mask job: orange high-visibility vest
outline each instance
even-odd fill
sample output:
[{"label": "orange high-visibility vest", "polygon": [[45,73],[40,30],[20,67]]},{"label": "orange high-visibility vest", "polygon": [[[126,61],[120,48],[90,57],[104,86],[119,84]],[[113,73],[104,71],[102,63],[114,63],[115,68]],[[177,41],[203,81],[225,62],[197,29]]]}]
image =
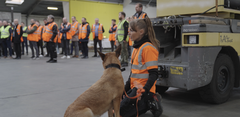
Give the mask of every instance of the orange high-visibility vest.
[{"label": "orange high-visibility vest", "polygon": [[[36,32],[36,31],[31,34],[28,34],[27,40],[28,39],[29,41],[33,41],[38,42],[38,36]],[[38,25],[34,24],[31,26],[32,25],[28,26],[28,30],[32,30],[34,26],[38,27],[36,26]]]},{"label": "orange high-visibility vest", "polygon": [[142,12],[140,16],[137,18],[135,15],[134,19],[142,19],[146,18],[146,13],[144,12]]},{"label": "orange high-visibility vest", "polygon": [[[111,33],[110,33],[109,37],[109,41],[115,41],[117,39],[115,37],[117,30],[113,32]],[[117,26],[116,24],[113,28],[117,28]],[[112,26],[111,28],[110,26],[110,31],[112,31]]]},{"label": "orange high-visibility vest", "polygon": [[[45,38],[44,36],[46,42],[49,42],[53,35],[53,31],[52,30],[54,25],[58,26],[57,25],[55,22],[50,23],[52,24],[48,24],[48,26],[45,26],[45,36],[44,34]],[[54,42],[56,43],[57,41],[58,36],[56,34],[56,36],[53,41]]]},{"label": "orange high-visibility vest", "polygon": [[74,36],[78,29],[78,26],[79,24],[76,20],[74,24],[73,22],[71,29],[70,28],[71,32],[71,35]]},{"label": "orange high-visibility vest", "polygon": [[[85,39],[87,35],[87,26],[90,24],[86,23],[85,25],[81,25],[79,28],[79,39]],[[89,38],[89,37],[88,36],[88,38]]]},{"label": "orange high-visibility vest", "polygon": [[[20,30],[21,26],[19,25],[18,25],[16,30],[18,34],[19,36],[20,34]],[[11,35],[11,42],[13,37],[13,32]],[[23,42],[23,37],[20,38],[21,42]]]},{"label": "orange high-visibility vest", "polygon": [[[103,29],[102,31],[103,25],[101,24],[99,24],[98,33],[98,39],[101,40],[103,39]],[[92,25],[93,40],[95,37],[95,25],[96,24]]]},{"label": "orange high-visibility vest", "polygon": [[[136,49],[135,47],[132,53],[131,61],[132,67],[131,71],[132,73],[130,77],[131,84],[131,88],[134,88],[136,84],[140,84],[144,87],[147,82],[149,77],[149,73],[148,70],[153,69],[158,69],[158,57],[159,53],[157,49],[149,42],[146,42],[138,48]],[[155,94],[156,86],[155,87],[156,82],[156,80],[150,91],[151,92]]]},{"label": "orange high-visibility vest", "polygon": [[[66,33],[66,37],[68,40],[72,39],[72,36],[71,29],[67,32]],[[61,24],[62,30],[64,28],[63,23]],[[62,39],[62,33],[60,33],[60,39]],[[67,22],[67,27],[72,24],[68,23]]]},{"label": "orange high-visibility vest", "polygon": [[45,37],[46,33],[45,34],[46,30],[46,26],[43,26],[42,37],[43,41],[46,41],[46,37],[45,39],[46,35]]},{"label": "orange high-visibility vest", "polygon": [[41,40],[42,37],[42,33],[41,35],[42,32],[41,33],[42,29],[44,27],[40,26],[39,26],[36,31],[36,33],[38,37],[38,41]]}]

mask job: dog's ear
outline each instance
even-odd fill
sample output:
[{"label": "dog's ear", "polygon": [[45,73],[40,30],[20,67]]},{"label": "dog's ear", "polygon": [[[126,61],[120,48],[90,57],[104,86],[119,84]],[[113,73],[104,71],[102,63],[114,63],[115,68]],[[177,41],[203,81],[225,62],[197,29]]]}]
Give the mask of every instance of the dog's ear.
[{"label": "dog's ear", "polygon": [[102,60],[104,61],[105,56],[106,55],[98,51],[99,54]]},{"label": "dog's ear", "polygon": [[121,53],[121,44],[120,44],[115,51],[117,57],[119,57]]}]

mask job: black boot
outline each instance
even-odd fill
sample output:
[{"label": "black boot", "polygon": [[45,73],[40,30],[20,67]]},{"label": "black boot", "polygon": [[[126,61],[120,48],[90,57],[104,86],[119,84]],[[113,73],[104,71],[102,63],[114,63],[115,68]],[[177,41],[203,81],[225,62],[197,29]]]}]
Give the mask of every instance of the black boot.
[{"label": "black boot", "polygon": [[163,111],[162,105],[161,104],[162,98],[160,94],[157,93],[153,95],[153,100],[151,101],[149,101],[149,106],[150,110],[154,116],[155,117],[160,117],[162,115]]},{"label": "black boot", "polygon": [[45,62],[49,63],[51,61],[53,60],[51,59]]}]

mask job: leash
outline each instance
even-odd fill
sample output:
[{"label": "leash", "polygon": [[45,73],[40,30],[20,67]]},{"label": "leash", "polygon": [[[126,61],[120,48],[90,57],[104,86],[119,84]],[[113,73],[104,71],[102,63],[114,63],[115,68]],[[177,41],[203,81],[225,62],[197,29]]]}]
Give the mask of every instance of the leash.
[{"label": "leash", "polygon": [[139,99],[137,98],[141,97],[142,93],[146,92],[145,91],[145,89],[141,88],[140,87],[137,91],[137,95],[133,97],[129,97],[124,89],[124,92],[127,98],[132,99],[138,99],[136,100],[136,104],[137,116],[135,117],[138,117],[138,113],[139,115],[138,110],[138,103]]}]

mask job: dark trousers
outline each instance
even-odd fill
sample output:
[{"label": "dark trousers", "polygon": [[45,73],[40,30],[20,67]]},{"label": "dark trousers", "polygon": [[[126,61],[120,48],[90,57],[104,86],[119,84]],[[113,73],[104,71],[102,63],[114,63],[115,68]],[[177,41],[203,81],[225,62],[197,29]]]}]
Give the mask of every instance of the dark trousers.
[{"label": "dark trousers", "polygon": [[[34,57],[39,57],[39,52],[37,46],[37,42],[33,41],[29,41],[31,50],[32,52],[32,56]],[[36,55],[37,56],[35,56],[34,49],[35,47]]]},{"label": "dark trousers", "polygon": [[65,56],[68,56],[69,54],[69,44],[70,40],[67,39],[63,39],[63,49]]},{"label": "dark trousers", "polygon": [[79,43],[79,49],[82,53],[82,45],[79,41],[78,45]]},{"label": "dark trousers", "polygon": [[112,53],[114,51],[115,45],[115,41],[110,41]]},{"label": "dark trousers", "polygon": [[[125,98],[121,101],[120,108],[120,115],[123,117],[136,117],[137,113],[136,106],[136,99],[130,99],[126,97],[127,98]],[[150,93],[149,94],[141,98],[142,99],[138,101],[138,111],[139,115],[146,113],[149,110],[148,101],[149,100],[153,99],[153,95],[154,94]],[[137,89],[135,88],[131,90],[127,93],[129,97],[133,97],[137,95],[136,94]]]},{"label": "dark trousers", "polygon": [[57,57],[56,46],[54,42],[47,42],[48,50],[49,48],[50,59],[53,60],[57,60]]},{"label": "dark trousers", "polygon": [[0,56],[4,55],[3,54],[3,49],[2,42],[0,42]]},{"label": "dark trousers", "polygon": [[[2,44],[4,53],[4,56],[7,57],[8,56],[8,52],[11,57],[12,55],[12,50],[11,43],[10,39],[6,39],[8,38],[4,39],[1,39]],[[10,51],[7,51],[7,47],[8,49]]]},{"label": "dark trousers", "polygon": [[16,57],[21,57],[21,43],[14,43],[14,48],[16,53]]},{"label": "dark trousers", "polygon": [[98,43],[100,48],[100,52],[102,52],[102,41],[97,38],[99,37],[95,37],[94,40],[94,51],[96,56],[97,54],[97,43]]},{"label": "dark trousers", "polygon": [[43,46],[43,41],[41,40],[40,39],[37,43],[38,50],[39,54],[41,49],[41,55],[44,55]]},{"label": "dark trousers", "polygon": [[71,49],[70,53],[72,56],[73,52],[73,40],[71,44]]},{"label": "dark trousers", "polygon": [[26,53],[28,53],[28,48],[27,37],[23,37],[22,48],[22,53],[24,53],[24,44],[26,48]]},{"label": "dark trousers", "polygon": [[[50,55],[49,46],[46,46],[47,56],[49,56]],[[48,43],[46,42],[45,42],[46,44]]]},{"label": "dark trousers", "polygon": [[82,52],[84,56],[84,57],[88,57],[88,42],[81,42],[82,46]]}]

